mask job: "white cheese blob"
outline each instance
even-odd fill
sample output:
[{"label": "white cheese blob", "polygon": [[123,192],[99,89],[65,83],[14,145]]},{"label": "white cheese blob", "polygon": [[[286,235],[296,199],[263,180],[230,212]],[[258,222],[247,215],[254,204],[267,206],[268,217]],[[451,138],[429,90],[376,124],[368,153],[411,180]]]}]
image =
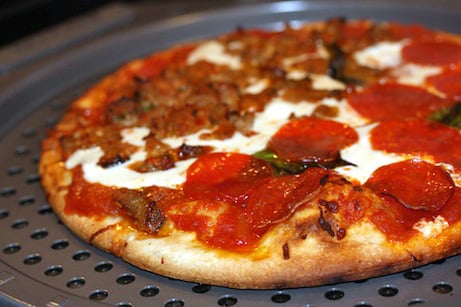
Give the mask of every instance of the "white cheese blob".
[{"label": "white cheese blob", "polygon": [[146,145],[145,144],[144,138],[149,135],[150,131],[148,128],[144,127],[134,127],[132,128],[128,128],[121,131],[122,141],[122,142],[130,144],[134,146],[142,147]]},{"label": "white cheese blob", "polygon": [[439,235],[445,229],[449,227],[449,223],[441,216],[439,215],[432,221],[426,221],[425,219],[421,219],[421,220],[414,224],[413,229],[417,230],[418,231],[422,234],[424,238],[433,238]]},{"label": "white cheese blob", "polygon": [[397,79],[399,83],[410,85],[416,85],[414,86],[423,85],[425,82],[426,78],[441,73],[442,69],[441,67],[433,66],[426,66],[415,64],[405,64],[393,70],[392,73]]},{"label": "white cheese blob", "polygon": [[210,41],[200,45],[196,49],[192,51],[187,60],[187,63],[190,65],[194,64],[200,61],[204,61],[215,64],[220,65],[226,65],[233,69],[238,70],[241,66],[240,57],[225,53],[225,47],[220,43],[216,41]]},{"label": "white cheese blob", "polygon": [[401,51],[405,44],[405,41],[401,41],[399,42],[381,42],[361,50],[354,53],[353,57],[360,65],[376,69],[383,69],[396,67],[402,63]]},{"label": "white cheese blob", "polygon": [[334,169],[350,180],[356,179],[361,183],[366,182],[373,172],[378,168],[385,165],[405,160],[407,156],[390,153],[373,149],[369,139],[370,130],[376,126],[376,124],[372,124],[356,128],[356,130],[359,135],[359,141],[340,151],[342,159],[356,165],[357,166],[345,166]]},{"label": "white cheese blob", "polygon": [[347,87],[343,83],[339,81],[334,79],[327,75],[311,74],[308,76],[312,79],[313,83],[312,85],[314,90],[343,90]]}]

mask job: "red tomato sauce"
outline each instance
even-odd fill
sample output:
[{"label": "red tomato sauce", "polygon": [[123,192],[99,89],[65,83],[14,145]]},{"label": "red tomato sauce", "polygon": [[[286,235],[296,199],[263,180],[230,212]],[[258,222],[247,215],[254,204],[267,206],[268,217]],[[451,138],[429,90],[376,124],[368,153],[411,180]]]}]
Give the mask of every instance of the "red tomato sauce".
[{"label": "red tomato sauce", "polygon": [[122,214],[121,210],[115,203],[112,196],[113,194],[112,188],[96,183],[89,183],[83,178],[83,174],[81,168],[78,168],[74,171],[73,180],[68,193],[66,196],[66,204],[64,210],[65,214],[78,214],[78,215],[104,218],[108,215],[118,215]]}]

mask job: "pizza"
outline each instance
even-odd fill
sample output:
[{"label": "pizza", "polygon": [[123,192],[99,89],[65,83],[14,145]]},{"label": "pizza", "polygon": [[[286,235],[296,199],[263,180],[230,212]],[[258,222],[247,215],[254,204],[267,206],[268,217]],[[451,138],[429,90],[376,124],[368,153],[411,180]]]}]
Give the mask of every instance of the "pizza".
[{"label": "pizza", "polygon": [[289,24],[278,30],[237,28],[220,36],[174,46],[140,59],[135,59],[109,74],[72,102],[62,118],[44,139],[39,167],[43,186],[51,205],[64,224],[85,241],[113,254],[138,267],[164,276],[199,283],[238,288],[263,289],[314,286],[368,278],[405,270],[461,253],[461,40],[459,36],[413,24],[332,18],[295,27]]}]

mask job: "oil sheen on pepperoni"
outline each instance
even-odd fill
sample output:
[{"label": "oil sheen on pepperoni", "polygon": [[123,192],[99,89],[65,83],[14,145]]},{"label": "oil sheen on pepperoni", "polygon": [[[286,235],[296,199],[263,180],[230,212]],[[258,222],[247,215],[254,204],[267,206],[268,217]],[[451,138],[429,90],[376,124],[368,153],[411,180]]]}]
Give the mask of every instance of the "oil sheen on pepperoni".
[{"label": "oil sheen on pepperoni", "polygon": [[433,85],[437,90],[447,95],[451,99],[458,101],[461,101],[461,65],[457,65],[456,67],[451,67],[445,70],[440,74],[429,77],[427,80],[428,83]]},{"label": "oil sheen on pepperoni", "polygon": [[187,170],[186,181],[182,187],[186,196],[198,199],[203,199],[203,198],[234,202],[260,179],[270,176],[272,173],[270,166],[265,162],[249,155],[236,153],[209,153],[198,158]]},{"label": "oil sheen on pepperoni", "polygon": [[344,124],[333,121],[311,117],[307,117],[290,121],[279,129],[269,142],[268,147],[271,150],[280,158],[288,161],[305,162],[320,162],[331,161],[337,158],[340,150],[354,143],[358,140],[358,136],[355,130]]},{"label": "oil sheen on pepperoni", "polygon": [[461,170],[461,136],[460,130],[435,122],[417,119],[411,120],[394,120],[384,121],[371,130],[370,139],[373,148],[377,150],[381,150],[394,153],[405,154],[430,155],[437,162],[442,162],[450,164],[458,171]]},{"label": "oil sheen on pepperoni", "polygon": [[373,84],[367,87],[362,91],[358,91],[350,93],[347,98],[351,106],[359,113],[363,116],[373,121],[380,121],[388,119],[425,118],[430,114],[439,109],[452,103],[450,100],[444,99],[430,93],[423,89],[412,86],[393,83],[385,83],[383,84]]},{"label": "oil sheen on pepperoni", "polygon": [[407,160],[400,162],[391,164],[378,168],[372,175],[364,185],[368,187],[379,194],[388,194],[393,196],[401,202],[405,206],[412,209],[422,209],[428,211],[435,212],[441,209],[448,201],[452,197],[455,187],[454,183],[449,174],[440,167],[421,160]]},{"label": "oil sheen on pepperoni", "polygon": [[461,63],[461,44],[451,41],[442,41],[430,40],[424,41],[414,41],[405,46],[402,50],[402,56],[404,61],[423,65],[433,65],[437,66],[442,65],[451,65]]}]

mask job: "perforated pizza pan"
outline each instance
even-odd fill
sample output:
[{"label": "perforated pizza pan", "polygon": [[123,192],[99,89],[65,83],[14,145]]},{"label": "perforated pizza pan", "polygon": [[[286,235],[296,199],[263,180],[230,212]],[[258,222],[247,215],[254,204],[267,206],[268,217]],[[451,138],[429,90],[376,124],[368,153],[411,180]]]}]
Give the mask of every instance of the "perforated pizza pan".
[{"label": "perforated pizza pan", "polygon": [[[257,26],[276,28],[287,22],[307,22],[340,15],[352,18],[368,17],[379,21],[386,20],[422,23],[430,27],[461,33],[461,6],[449,10],[433,5],[424,7],[385,2],[283,2],[241,7],[180,17],[134,30],[129,33],[101,40],[35,73],[0,96],[1,149],[0,156],[0,306],[34,305],[41,306],[80,306],[104,304],[122,306],[355,306],[401,306],[421,304],[443,306],[459,306],[461,299],[461,256],[453,257],[409,271],[363,281],[308,288],[255,291],[251,290],[237,290],[173,280],[140,270],[79,240],[62,224],[50,209],[40,185],[37,167],[40,151],[40,141],[62,114],[68,104],[88,86],[127,60],[176,43],[211,36],[231,30],[238,26],[252,27]],[[226,279],[226,272],[222,272],[222,278]],[[333,257],[324,261],[335,261]]]}]

